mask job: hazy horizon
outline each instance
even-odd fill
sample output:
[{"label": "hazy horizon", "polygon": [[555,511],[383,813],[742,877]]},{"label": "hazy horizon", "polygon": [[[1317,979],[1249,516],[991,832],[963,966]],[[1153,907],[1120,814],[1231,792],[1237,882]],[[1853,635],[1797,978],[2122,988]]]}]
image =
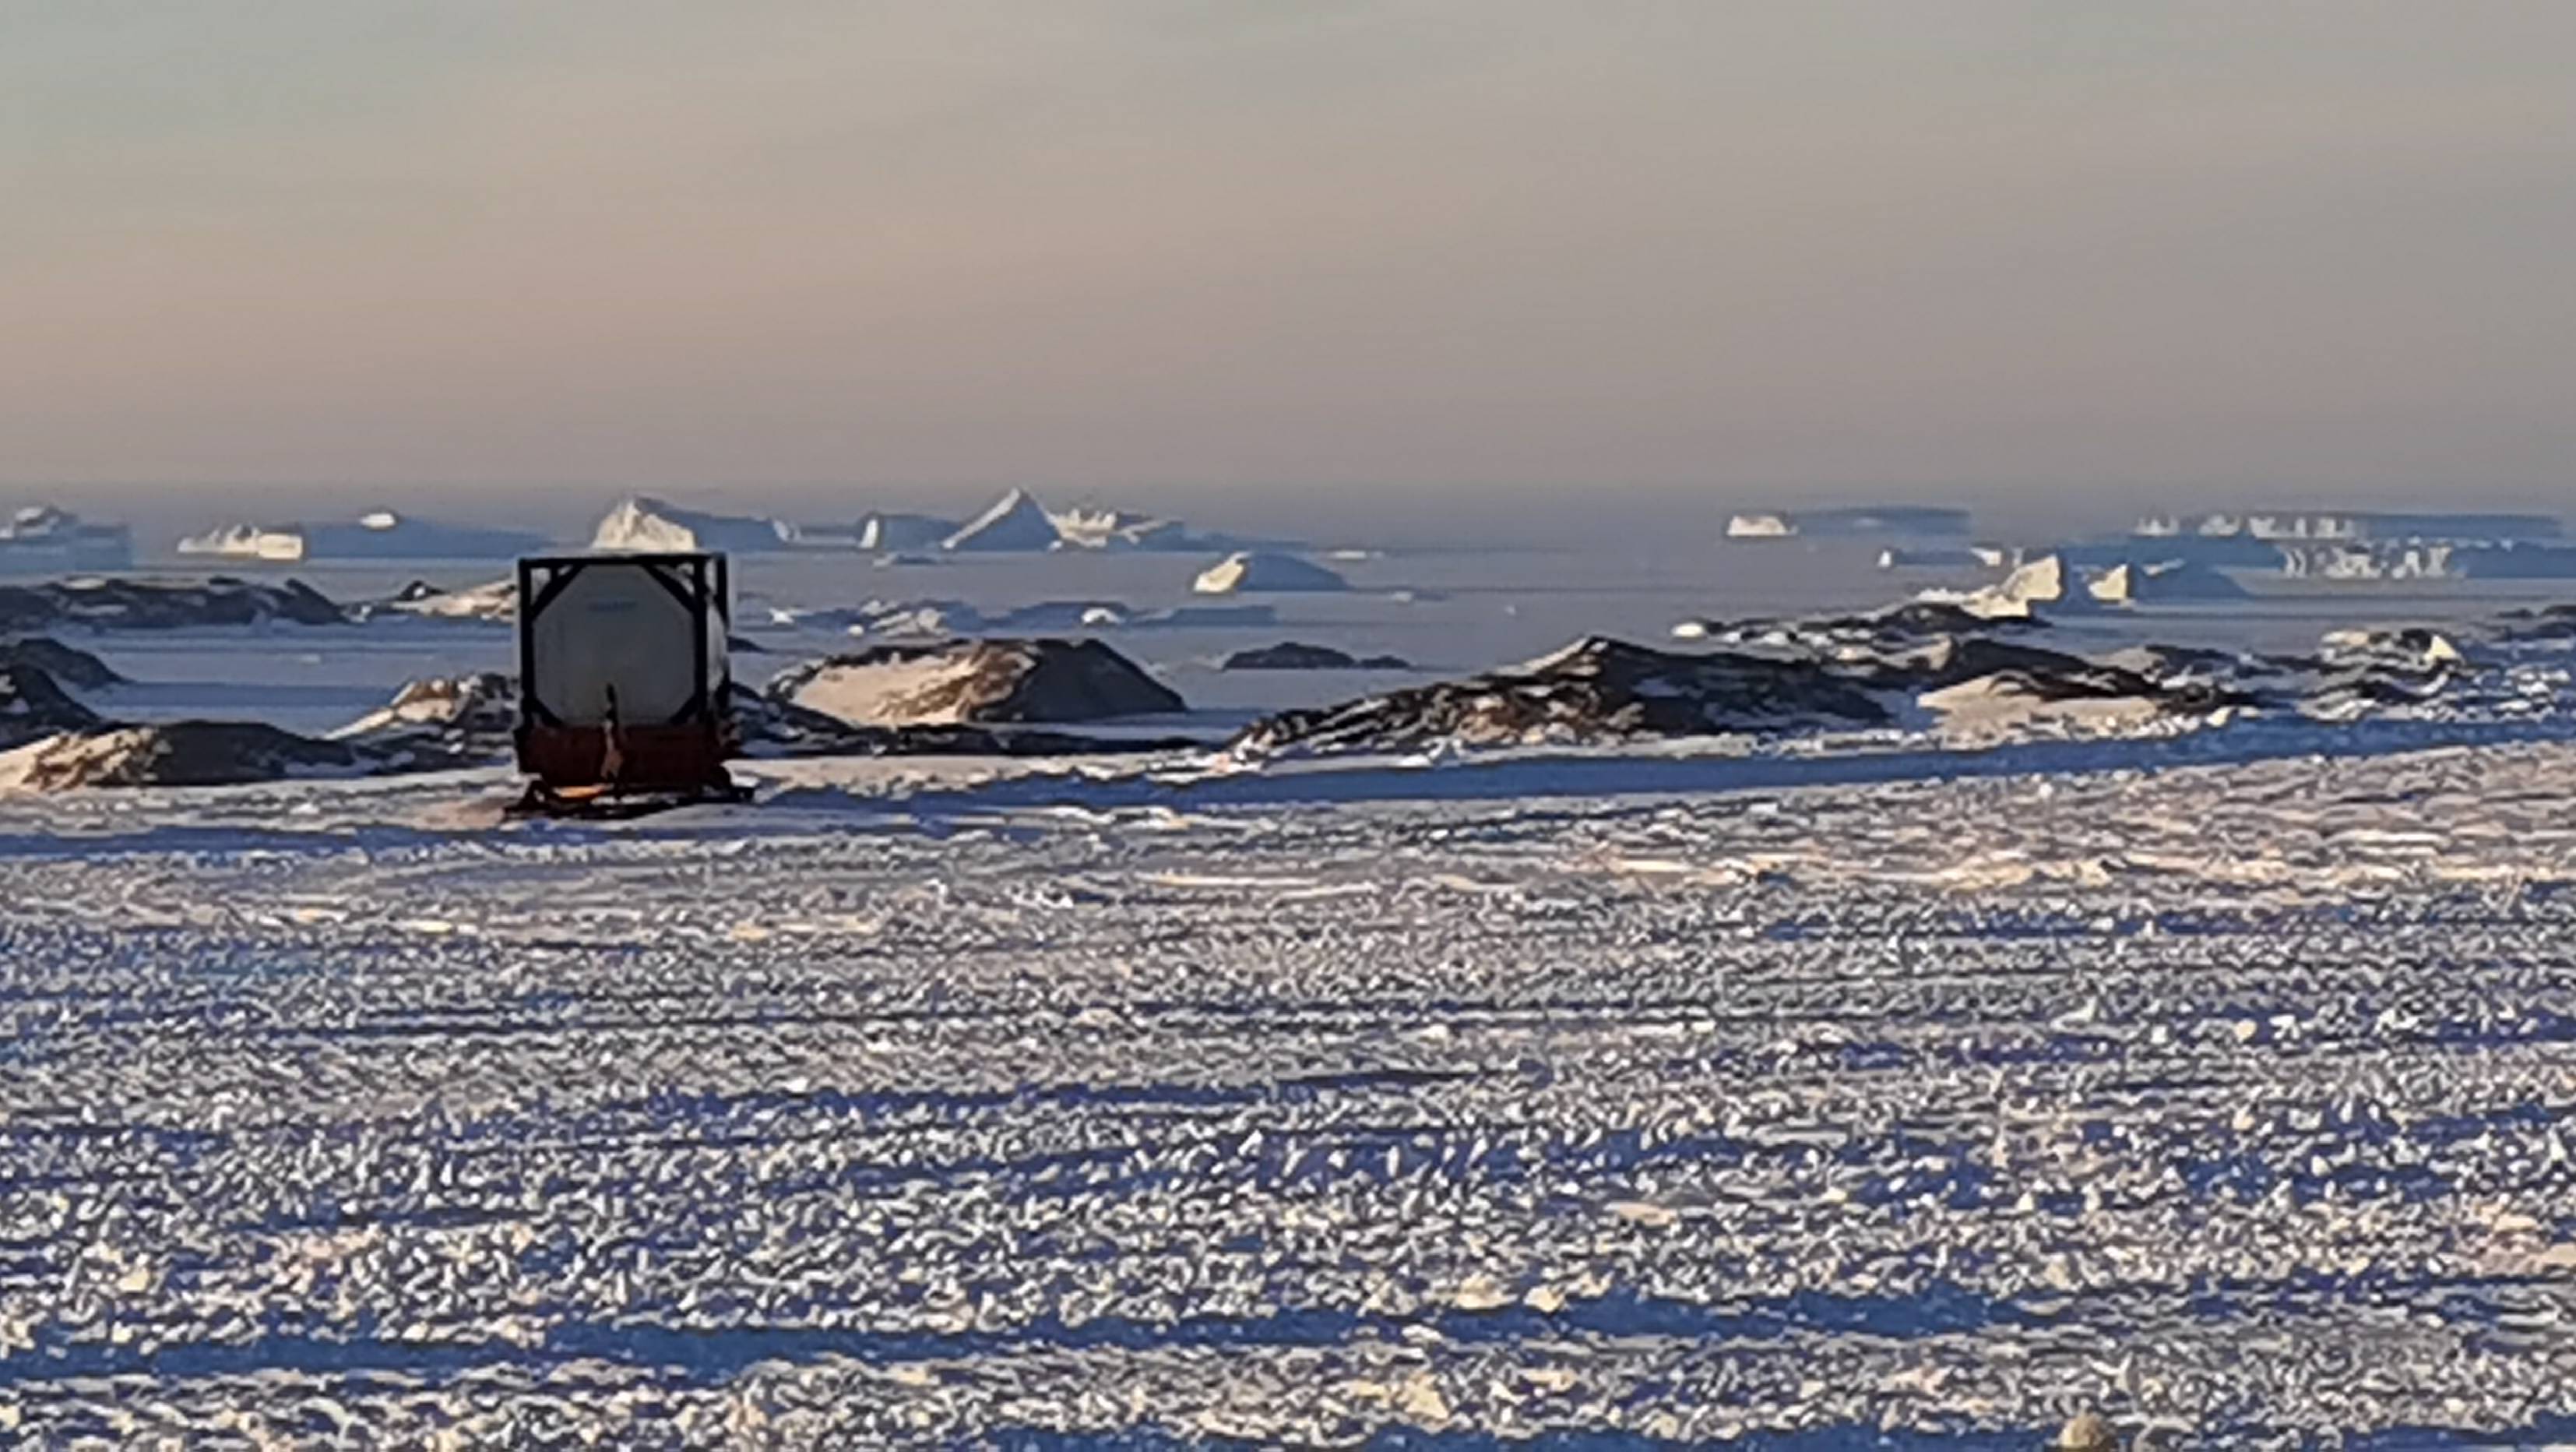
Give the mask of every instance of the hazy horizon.
[{"label": "hazy horizon", "polygon": [[622,491],[833,518],[870,506],[970,508],[1008,484],[1271,529],[1322,508],[1469,521],[1488,536],[1702,509],[1893,499],[2110,519],[2146,507],[2245,504],[2558,508],[2576,466],[2576,86],[2576,7],[2551,4],[1635,4],[1580,8],[1527,0],[1251,7],[1116,3],[848,7],[454,3],[429,10],[284,0],[257,8],[105,3],[0,17],[0,492],[176,522],[394,506],[550,523],[587,517]]}]

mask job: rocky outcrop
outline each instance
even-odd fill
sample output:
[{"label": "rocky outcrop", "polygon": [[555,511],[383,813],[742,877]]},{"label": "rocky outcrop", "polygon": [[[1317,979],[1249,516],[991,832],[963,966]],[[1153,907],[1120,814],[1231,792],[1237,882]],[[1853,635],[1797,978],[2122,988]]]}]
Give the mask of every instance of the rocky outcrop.
[{"label": "rocky outcrop", "polygon": [[1704,735],[1889,724],[1891,713],[1869,690],[1809,665],[1741,653],[1680,654],[1595,636],[1520,667],[1365,698],[1328,709],[1288,712],[1256,724],[1236,739],[1236,750],[1258,754],[1292,747],[1312,751],[1414,749],[1435,744],[1478,745],[1602,743],[1652,736]]},{"label": "rocky outcrop", "polygon": [[1876,615],[1704,625],[1701,637],[1722,649],[1676,653],[1595,637],[1521,667],[1364,698],[1327,709],[1289,712],[1254,725],[1235,740],[1241,753],[1412,750],[1439,745],[1604,744],[1665,736],[1754,735],[1932,725],[1962,713],[2032,715],[2029,707],[2081,702],[2114,705],[2138,717],[2198,714],[2264,699],[2251,685],[2195,652],[2100,661],[2007,638],[2031,623],[1986,620],[1955,604],[1916,604]]},{"label": "rocky outcrop", "polygon": [[358,775],[377,767],[365,753],[346,743],[312,739],[254,722],[181,721],[161,724],[91,729],[56,734],[0,755],[0,787],[50,792],[92,786],[211,786],[240,784],[311,775]]},{"label": "rocky outcrop", "polygon": [[2273,654],[2143,643],[2089,657],[2033,643],[2039,619],[1982,617],[1962,602],[1919,602],[1872,614],[1811,619],[1684,623],[1699,649],[1675,653],[1595,638],[1521,667],[1276,716],[1250,727],[1235,740],[1238,752],[1410,751],[1447,746],[1605,744],[1672,735],[1780,735],[1876,728],[1980,742],[2016,732],[2166,732],[2253,715],[2293,722],[2576,720],[2576,604],[2510,611],[2490,623],[2334,629],[2308,653]]},{"label": "rocky outcrop", "polygon": [[1358,657],[1332,647],[1295,642],[1283,642],[1276,645],[1236,651],[1222,660],[1220,668],[1229,671],[1266,670],[1412,670],[1412,665],[1401,657],[1389,655]]},{"label": "rocky outcrop", "polygon": [[518,595],[516,579],[504,579],[462,589],[443,589],[416,579],[391,596],[351,607],[350,614],[355,619],[400,618],[505,624],[515,621]]},{"label": "rocky outcrop", "polygon": [[246,626],[269,624],[340,625],[350,618],[341,607],[300,581],[254,582],[221,576],[194,582],[85,577],[33,585],[0,585],[0,631],[27,633],[75,626],[101,630],[140,630]]},{"label": "rocky outcrop", "polygon": [[1918,600],[1867,613],[1796,618],[1754,618],[1732,623],[1712,620],[1687,621],[1674,627],[1674,634],[1683,638],[1826,659],[1904,651],[1963,636],[2019,635],[2044,629],[2046,622],[2032,617],[1983,617],[1956,603]]},{"label": "rocky outcrop", "polygon": [[330,733],[328,739],[360,748],[379,769],[390,772],[474,765],[503,759],[511,755],[518,708],[516,682],[501,673],[486,672],[463,676],[415,680],[402,687],[388,705]]},{"label": "rocky outcrop", "polygon": [[89,730],[97,726],[100,718],[74,698],[40,666],[22,662],[0,664],[0,746],[16,746],[64,732]]},{"label": "rocky outcrop", "polygon": [[794,666],[771,681],[768,697],[861,726],[894,726],[1091,721],[1123,716],[1169,713],[1184,709],[1181,698],[1115,650],[1097,641],[1054,638],[953,640],[934,644],[890,644]]},{"label": "rocky outcrop", "polygon": [[925,515],[893,512],[875,512],[861,519],[855,534],[857,548],[872,551],[926,550],[935,547],[961,527],[959,521]]},{"label": "rocky outcrop", "polygon": [[43,672],[56,683],[80,690],[100,689],[123,683],[126,679],[96,655],[39,635],[0,642],[0,668],[32,667]]},{"label": "rocky outcrop", "polygon": [[[739,751],[754,757],[834,755],[1044,755],[1161,748],[1181,744],[1170,741],[1107,741],[1052,732],[1006,729],[956,722],[913,722],[891,725],[862,724],[736,684],[728,699],[728,722]],[[500,764],[513,759],[519,697],[514,679],[496,672],[419,680],[405,685],[387,706],[329,734],[329,742],[352,749],[352,769],[381,774]]]}]

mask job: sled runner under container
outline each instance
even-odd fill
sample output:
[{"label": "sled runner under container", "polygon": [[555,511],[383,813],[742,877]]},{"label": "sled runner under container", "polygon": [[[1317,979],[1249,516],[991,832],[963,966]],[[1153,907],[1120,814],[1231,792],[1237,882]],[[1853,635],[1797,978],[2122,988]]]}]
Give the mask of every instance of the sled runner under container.
[{"label": "sled runner under container", "polygon": [[709,553],[640,553],[526,558],[518,562],[520,703],[516,742],[519,766],[532,777],[530,807],[571,810],[606,798],[735,796],[739,792],[723,765],[737,746],[728,708],[731,681],[727,650],[731,608],[727,557]]}]

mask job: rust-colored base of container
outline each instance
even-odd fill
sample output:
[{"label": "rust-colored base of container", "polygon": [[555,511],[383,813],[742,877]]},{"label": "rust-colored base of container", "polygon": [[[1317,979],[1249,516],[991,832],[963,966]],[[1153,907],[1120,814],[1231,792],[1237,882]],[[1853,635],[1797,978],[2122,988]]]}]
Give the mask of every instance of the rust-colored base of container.
[{"label": "rust-colored base of container", "polygon": [[692,805],[750,802],[752,789],[728,777],[720,783],[711,783],[685,791],[628,791],[599,787],[556,790],[539,781],[532,781],[519,801],[508,810],[509,816],[563,818],[587,820],[625,820]]},{"label": "rust-colored base of container", "polygon": [[522,727],[517,740],[519,766],[541,785],[560,794],[601,789],[614,793],[681,793],[731,789],[732,782],[723,765],[730,753],[718,728],[703,724],[627,727],[616,732],[612,754],[610,734],[596,727],[531,725]]}]

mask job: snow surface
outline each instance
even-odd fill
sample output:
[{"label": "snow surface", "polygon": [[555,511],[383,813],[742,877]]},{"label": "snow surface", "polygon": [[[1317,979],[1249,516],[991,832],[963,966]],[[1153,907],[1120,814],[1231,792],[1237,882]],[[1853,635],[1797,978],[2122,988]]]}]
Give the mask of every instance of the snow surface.
[{"label": "snow surface", "polygon": [[2502,742],[2190,765],[2091,754],[1969,773],[1918,760],[1866,777],[1655,789],[1655,759],[1606,757],[1591,784],[1532,798],[1470,766],[1316,771],[1301,803],[1188,793],[1128,803],[1073,766],[780,763],[768,803],[607,828],[495,826],[494,775],[0,804],[0,974],[11,1009],[1,1413],[23,1439],[132,1445],[220,1426],[247,1444],[1027,1445],[1054,1438],[1324,1446],[1413,1437],[2035,1447],[2080,1408],[2179,1444],[2541,1442],[2570,1417],[2576,999],[2576,744]]},{"label": "snow surface", "polygon": [[[2174,1445],[2537,1443],[2574,1431],[2576,976],[2576,762],[2564,655],[2518,662],[2471,711],[2131,728],[1991,716],[2041,708],[1990,681],[1939,721],[1865,740],[1393,755],[1251,767],[1212,752],[1058,760],[836,759],[744,763],[761,802],[608,827],[502,822],[508,772],[0,798],[0,1157],[0,1426],[37,1445],[1064,1445],[1492,1445],[2039,1445],[2081,1407]],[[1349,562],[1354,591],[1282,599],[1279,618],[1118,636],[1216,721],[1337,698],[1348,684],[1212,663],[1292,632],[1462,675],[1596,633],[1884,604],[1874,545],[1813,539],[1707,558],[1705,531],[1676,550],[1610,558],[1425,551]],[[403,680],[512,668],[508,633],[385,615],[363,624],[74,635],[135,682],[79,694],[116,720],[248,716],[318,733],[381,709]],[[772,666],[849,645],[829,614],[873,593],[1007,614],[1051,601],[1188,602],[1170,557],[1070,550],[872,569],[845,554],[768,554],[736,575]],[[2090,655],[2157,640],[2452,667],[2500,648],[2454,623],[2553,595],[2443,578],[2397,612],[2439,629],[2389,633],[2328,583],[2067,617],[2030,638]],[[411,570],[309,572],[336,600],[386,599]]]}]

